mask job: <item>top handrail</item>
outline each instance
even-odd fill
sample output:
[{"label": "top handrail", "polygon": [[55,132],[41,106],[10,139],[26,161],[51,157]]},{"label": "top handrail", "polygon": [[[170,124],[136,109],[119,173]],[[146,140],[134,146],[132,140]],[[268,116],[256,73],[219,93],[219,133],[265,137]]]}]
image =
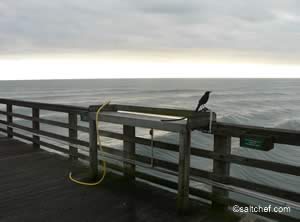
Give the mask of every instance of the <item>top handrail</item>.
[{"label": "top handrail", "polygon": [[[184,109],[164,108],[150,107],[140,106],[128,105],[114,104],[110,104],[103,110],[108,111],[121,111],[130,112],[141,113],[159,115],[171,116],[180,117],[190,117],[195,116],[196,112],[191,110]],[[89,112],[94,112],[98,109],[99,105],[93,105],[89,107]]]},{"label": "top handrail", "polygon": [[10,99],[0,98],[0,104],[6,104],[19,106],[33,108],[37,108],[41,109],[54,111],[61,112],[72,112],[81,113],[89,111],[87,107],[68,105],[57,104],[51,103],[47,103],[37,102],[18,100]]}]

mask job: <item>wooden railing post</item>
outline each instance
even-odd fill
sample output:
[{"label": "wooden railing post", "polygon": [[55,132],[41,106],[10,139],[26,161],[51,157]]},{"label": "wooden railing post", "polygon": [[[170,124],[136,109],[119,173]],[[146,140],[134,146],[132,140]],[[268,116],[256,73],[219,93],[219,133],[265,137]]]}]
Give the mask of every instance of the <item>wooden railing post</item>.
[{"label": "wooden railing post", "polygon": [[[12,104],[8,104],[6,105],[7,117],[6,115],[7,120],[7,124],[10,125],[13,123],[13,116],[11,115],[13,111]],[[7,136],[8,138],[12,138],[13,136],[13,130],[12,128],[7,126]]]},{"label": "wooden railing post", "polygon": [[90,167],[91,175],[92,179],[96,179],[98,176],[98,147],[97,143],[96,122],[92,117],[92,112],[90,112],[89,115],[89,153]]},{"label": "wooden railing post", "polygon": [[[78,133],[77,126],[78,124],[77,113],[69,112],[68,115],[69,130],[69,135],[70,139],[78,139]],[[69,156],[71,160],[77,160],[78,158],[78,148],[71,145],[69,147]]]},{"label": "wooden railing post", "polygon": [[[133,160],[134,159],[135,151],[135,143],[133,142],[129,142],[124,140],[123,145],[123,155],[125,159],[129,159]],[[135,176],[135,164],[128,163],[124,162],[124,176],[128,178],[130,180],[134,180]],[[135,137],[135,127],[133,126],[123,125],[123,133],[125,137]]]},{"label": "wooden railing post", "polygon": [[[37,133],[39,133],[40,127],[39,119],[40,113],[40,112],[39,108],[32,108],[32,126],[33,130]],[[39,149],[40,147],[40,137],[36,135],[34,135],[33,138],[33,148],[35,149]]]},{"label": "wooden railing post", "polygon": [[179,154],[178,175],[178,183],[177,204],[177,209],[179,213],[183,214],[188,210],[189,204],[189,186],[190,164],[190,149],[191,137],[191,133],[189,129],[179,133]]},{"label": "wooden railing post", "polygon": [[[231,137],[229,136],[218,135],[214,135],[214,152],[215,152],[222,155],[226,155],[231,153]],[[219,160],[214,160],[213,163],[213,174],[215,175],[215,179],[213,179],[217,182],[223,182],[221,179],[230,175],[230,163],[228,162],[223,161]],[[212,189],[213,195],[215,199],[228,197],[228,191],[221,189],[217,187],[213,187]],[[228,207],[227,206],[223,204],[221,204],[217,201],[213,201],[212,206],[212,207],[216,209],[224,210]]]}]

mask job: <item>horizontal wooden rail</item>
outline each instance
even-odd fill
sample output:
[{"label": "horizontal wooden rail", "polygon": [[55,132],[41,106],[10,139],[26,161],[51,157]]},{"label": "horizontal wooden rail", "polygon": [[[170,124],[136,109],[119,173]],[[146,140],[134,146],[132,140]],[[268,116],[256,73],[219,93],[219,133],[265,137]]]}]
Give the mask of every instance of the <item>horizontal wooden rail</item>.
[{"label": "horizontal wooden rail", "polygon": [[[34,118],[30,116],[25,115],[16,113],[9,113],[4,111],[0,111],[0,114],[6,115],[23,119],[31,121],[36,121],[40,123],[49,125],[54,126],[56,126],[68,129],[73,129],[68,123],[60,122],[61,121],[52,120],[41,118]],[[84,132],[88,132],[89,131],[88,127],[81,126],[77,126],[77,130]]]},{"label": "horizontal wooden rail", "polygon": [[89,108],[85,107],[76,106],[68,105],[54,104],[37,102],[33,102],[18,100],[6,99],[0,98],[0,104],[6,104],[24,107],[33,108],[37,108],[45,110],[61,112],[68,112],[70,111],[80,113],[87,112]]},{"label": "horizontal wooden rail", "polygon": [[[223,155],[212,151],[191,147],[191,154],[198,157],[220,160],[237,164],[242,165],[249,166],[262,169],[269,170],[281,173],[292,174],[290,175],[300,176],[300,167],[286,164],[269,161],[265,160],[261,160],[234,155],[231,154],[227,155]],[[112,132],[101,130],[99,132],[101,136],[132,142],[143,145],[150,146],[151,144],[151,140],[146,138],[138,137],[127,137],[120,133]],[[153,141],[153,146],[162,149],[170,151],[178,152],[179,146],[175,144],[168,143],[159,141]]]},{"label": "horizontal wooden rail", "polygon": [[0,114],[3,115],[7,115],[7,112],[2,110],[0,110]]},{"label": "horizontal wooden rail", "polygon": [[258,168],[272,171],[282,173],[289,174],[297,176],[300,176],[300,167],[292,165],[275,162],[271,161],[249,158],[231,154],[225,155],[219,154],[212,151],[201,149],[196,148],[192,148],[191,151],[192,155],[194,155],[200,157],[208,158],[237,164],[242,165]]},{"label": "horizontal wooden rail", "polygon": [[[48,142],[42,141],[44,140],[41,140],[37,143],[40,145],[62,153],[69,154],[69,150],[53,144]],[[16,132],[13,132],[13,136],[30,142],[33,142],[33,138]],[[0,127],[0,132],[6,133],[6,130],[1,128]]]},{"label": "horizontal wooden rail", "polygon": [[70,154],[69,149],[63,148],[60,146],[55,145],[51,143],[43,141],[42,139],[39,143],[40,145],[45,147],[48,148],[49,148],[62,153],[69,154],[69,152]]},{"label": "horizontal wooden rail", "polygon": [[[70,143],[79,145],[88,147],[88,142],[82,140],[69,138],[70,137],[60,135],[55,133],[50,132],[41,130],[37,131],[29,127],[24,126],[14,123],[13,123],[8,126],[11,126],[15,128],[27,131],[31,133],[37,134],[43,136],[51,138],[58,140],[64,141]],[[1,120],[0,123],[6,122]]]},{"label": "horizontal wooden rail", "polygon": [[[105,110],[118,111],[122,111],[138,113],[153,114],[159,115],[174,116],[182,116],[189,117],[194,115],[196,113],[190,110],[179,109],[159,108],[148,107],[140,106],[124,105],[116,104],[112,104]],[[89,111],[91,112],[95,112],[99,107],[99,105],[94,105],[96,106],[90,106]]]},{"label": "horizontal wooden rail", "polygon": [[[103,112],[100,117],[101,121],[111,123],[118,124],[122,124],[133,127],[153,128],[155,129],[174,132],[178,132],[187,130],[186,121],[187,120],[177,121],[166,121],[168,122],[161,121],[161,118],[156,116],[148,116],[137,114],[128,113],[108,112]],[[96,116],[97,115],[92,115],[93,120],[95,120]]]},{"label": "horizontal wooden rail", "polygon": [[203,170],[192,168],[191,169],[191,175],[194,176],[204,178],[211,180],[220,182],[225,184],[243,188],[258,192],[267,194],[273,196],[279,197],[285,199],[300,202],[300,193],[298,193],[278,188],[274,188],[274,187],[257,183],[230,176],[226,176],[220,177],[219,175],[215,175],[211,172],[210,172]]},{"label": "horizontal wooden rail", "polygon": [[7,125],[9,124],[8,121],[2,120],[0,120],[0,124]]},{"label": "horizontal wooden rail", "polygon": [[27,120],[32,121],[33,119],[33,117],[31,116],[29,116],[17,113],[7,112],[3,112],[0,114],[4,114],[8,116],[17,117],[18,118]]},{"label": "horizontal wooden rail", "polygon": [[[33,138],[28,136],[26,136],[22,134],[16,132],[12,132],[12,135],[21,139],[26,140],[32,142],[33,142]],[[7,129],[0,128],[0,132],[7,133]]]},{"label": "horizontal wooden rail", "polygon": [[7,134],[7,129],[0,128],[0,132]]},{"label": "horizontal wooden rail", "polygon": [[[157,167],[165,168],[165,169],[176,172],[178,169],[178,165],[175,163],[174,163],[167,161],[154,158],[154,166]],[[150,168],[151,161],[151,157],[149,157],[142,155],[138,154],[134,154],[131,160],[137,162],[137,166],[138,164],[138,162],[149,165]],[[122,159],[124,154],[124,152],[120,150],[116,149],[106,146],[102,146],[103,150],[108,153],[116,156]]]},{"label": "horizontal wooden rail", "polygon": [[269,128],[253,126],[243,125],[237,124],[233,124],[218,122],[214,122],[213,124],[212,133],[218,135],[223,135],[235,137],[239,137],[246,134],[251,134],[265,136],[270,136],[273,138],[274,142],[275,143],[291,145],[300,146],[300,131],[284,129],[274,128]]},{"label": "horizontal wooden rail", "polygon": [[300,201],[300,193],[298,193],[291,191],[286,190],[278,188],[249,181],[250,180],[245,180],[233,177],[227,177],[229,178],[224,178],[224,182],[233,186],[240,187],[258,192],[267,194],[273,196],[279,197],[287,200],[291,200],[299,203]]},{"label": "horizontal wooden rail", "polygon": [[[99,134],[102,136],[115,139],[122,140],[148,146],[151,146],[151,140],[149,139],[144,138],[135,136],[136,137],[129,137],[124,135],[124,134],[113,132],[103,130],[99,130]],[[153,142],[153,146],[156,147],[161,148],[166,150],[178,152],[179,150],[179,146],[175,144],[168,143],[155,140]]]}]

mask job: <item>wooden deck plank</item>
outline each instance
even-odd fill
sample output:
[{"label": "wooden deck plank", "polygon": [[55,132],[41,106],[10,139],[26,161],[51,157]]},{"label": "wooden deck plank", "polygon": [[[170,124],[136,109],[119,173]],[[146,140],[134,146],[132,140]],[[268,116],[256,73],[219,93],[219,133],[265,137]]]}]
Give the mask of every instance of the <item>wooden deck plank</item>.
[{"label": "wooden deck plank", "polygon": [[[44,151],[34,151],[32,146],[12,139],[0,138],[0,221],[8,222],[23,221],[93,221],[185,221],[213,221],[212,217],[208,215],[209,209],[207,205],[195,205],[190,215],[183,218],[178,216],[176,212],[175,196],[167,192],[140,183],[134,184],[130,184],[121,177],[109,174],[103,184],[95,187],[88,187],[75,184],[68,180],[67,176],[71,165],[68,158]],[[77,169],[84,170],[81,166],[76,166]]]},{"label": "wooden deck plank", "polygon": [[0,137],[0,160],[7,157],[19,155],[33,152],[34,150],[31,145],[26,146],[23,142],[5,137],[1,136],[3,137]]}]

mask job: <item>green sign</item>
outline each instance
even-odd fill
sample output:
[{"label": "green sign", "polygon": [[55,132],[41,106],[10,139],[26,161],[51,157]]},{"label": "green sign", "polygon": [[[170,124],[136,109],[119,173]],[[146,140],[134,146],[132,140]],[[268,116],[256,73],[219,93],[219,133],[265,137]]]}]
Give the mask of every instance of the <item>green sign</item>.
[{"label": "green sign", "polygon": [[274,148],[274,144],[272,140],[272,137],[268,137],[255,135],[244,135],[240,137],[240,146],[243,147],[255,149],[264,151],[268,151]]}]

